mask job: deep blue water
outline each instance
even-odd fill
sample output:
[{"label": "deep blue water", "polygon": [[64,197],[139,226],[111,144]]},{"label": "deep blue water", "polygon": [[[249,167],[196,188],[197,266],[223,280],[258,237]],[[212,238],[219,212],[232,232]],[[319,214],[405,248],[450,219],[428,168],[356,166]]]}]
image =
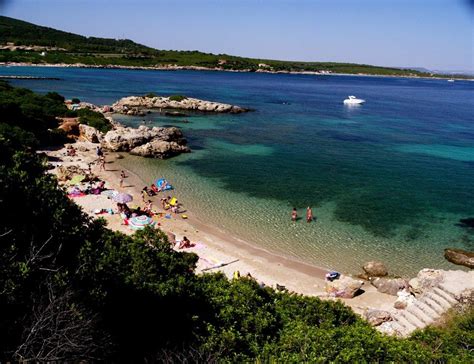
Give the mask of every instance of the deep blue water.
[{"label": "deep blue water", "polygon": [[[276,201],[289,209],[279,213],[287,215],[292,206],[302,210],[307,206],[318,208],[330,203],[332,207],[331,228],[336,230],[338,222],[361,228],[370,237],[389,240],[399,248],[416,246],[419,252],[440,256],[445,245],[473,250],[474,234],[456,225],[459,218],[474,216],[474,82],[456,81],[368,77],[292,75],[179,71],[146,71],[11,67],[0,69],[0,74],[19,74],[59,77],[60,81],[18,80],[11,83],[41,92],[56,91],[66,96],[101,104],[111,103],[121,97],[152,92],[165,95],[178,94],[250,107],[256,111],[237,115],[190,115],[188,124],[177,124],[175,119],[153,114],[145,118],[154,124],[182,126],[193,151],[209,151],[196,158],[178,158],[174,162],[209,180],[217,181],[223,190],[247,196]],[[347,107],[342,102],[348,95],[355,95],[368,101],[363,106]],[[142,118],[121,118],[124,122],[134,125],[142,122]]]}]

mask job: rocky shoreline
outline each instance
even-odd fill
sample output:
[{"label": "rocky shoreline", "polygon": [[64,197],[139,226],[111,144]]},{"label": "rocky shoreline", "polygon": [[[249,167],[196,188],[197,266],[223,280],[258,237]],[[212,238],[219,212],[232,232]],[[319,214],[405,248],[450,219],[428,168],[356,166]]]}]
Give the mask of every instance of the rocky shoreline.
[{"label": "rocky shoreline", "polygon": [[417,329],[421,329],[429,325],[436,324],[451,309],[458,310],[473,304],[474,300],[474,271],[423,269],[412,279],[407,279],[389,276],[389,272],[382,262],[372,261],[367,263],[362,267],[365,272],[355,277],[334,273],[328,273],[325,289],[329,297],[335,297],[353,299],[359,295],[363,295],[369,285],[374,287],[378,293],[395,297],[392,306],[380,307],[372,307],[364,311],[363,315],[371,325],[376,326],[379,331],[390,335],[407,336]]},{"label": "rocky shoreline", "polygon": [[[441,77],[431,76],[433,77],[410,75],[387,75],[364,73],[350,74],[352,73],[340,73],[313,71],[290,71],[282,70],[276,71],[265,69],[259,69],[255,70],[247,69],[241,69],[237,70],[233,69],[226,69],[222,67],[185,66],[171,65],[166,64],[153,66],[133,66],[111,65],[93,65],[78,63],[69,64],[65,63],[40,63],[42,64],[25,62],[0,62],[0,66],[15,67],[50,67],[73,68],[115,69],[134,70],[147,70],[170,71],[179,71],[183,70],[198,71],[232,72],[235,73],[247,73],[254,72],[258,73],[277,74],[314,75],[354,76],[369,77],[409,78],[424,79],[439,79],[446,80],[448,77]],[[456,77],[456,75],[449,75],[450,79],[461,80],[474,80],[472,77]]]},{"label": "rocky shoreline", "polygon": [[61,80],[60,78],[56,77],[50,77],[32,76],[12,75],[0,75],[0,79],[9,79],[28,80]]},{"label": "rocky shoreline", "polygon": [[141,126],[137,128],[126,127],[115,121],[112,117],[112,113],[119,113],[129,115],[144,115],[146,110],[184,110],[213,113],[242,113],[250,110],[233,105],[180,96],[162,97],[163,96],[131,96],[120,99],[111,106],[107,105],[102,107],[86,102],[82,102],[73,105],[69,99],[66,103],[68,107],[75,110],[85,108],[101,113],[108,120],[112,127],[107,133],[103,133],[93,127],[80,123],[78,118],[64,120],[60,128],[74,137],[94,143],[99,143],[106,150],[114,152],[127,152],[133,155],[145,157],[165,159],[184,153],[191,152],[181,130],[176,127],[153,127]]}]

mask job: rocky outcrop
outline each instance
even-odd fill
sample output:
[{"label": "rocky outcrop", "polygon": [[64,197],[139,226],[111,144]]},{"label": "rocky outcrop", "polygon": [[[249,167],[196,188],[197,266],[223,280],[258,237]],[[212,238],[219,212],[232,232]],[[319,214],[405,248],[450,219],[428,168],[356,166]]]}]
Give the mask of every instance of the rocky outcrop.
[{"label": "rocky outcrop", "polygon": [[162,158],[163,159],[171,157],[178,154],[183,153],[190,152],[190,149],[185,145],[181,145],[174,141],[168,142],[170,141],[158,140],[154,140],[145,144],[134,148],[130,150],[130,154],[136,155],[144,157]]},{"label": "rocky outcrop", "polygon": [[449,261],[453,263],[458,265],[462,265],[472,269],[474,268],[474,253],[458,249],[449,249],[449,248],[444,250],[444,257]]},{"label": "rocky outcrop", "polygon": [[421,294],[426,291],[438,285],[442,281],[443,277],[443,271],[439,270],[425,268],[420,271],[415,278],[411,279],[409,282],[410,291],[416,294]]},{"label": "rocky outcrop", "polygon": [[365,314],[366,319],[372,326],[376,326],[380,325],[384,322],[390,321],[392,318],[391,313],[387,311],[383,310],[373,309],[369,309]]},{"label": "rocky outcrop", "polygon": [[145,126],[141,126],[137,129],[120,126],[108,132],[103,138],[101,144],[105,149],[112,151],[122,151],[146,157],[167,158],[177,154],[190,151],[180,129],[173,127],[171,128],[157,127],[150,128]]},{"label": "rocky outcrop", "polygon": [[[399,295],[398,301],[402,300],[403,295],[406,302],[406,309],[400,309],[392,313],[392,321],[382,323],[377,329],[381,332],[403,336],[407,336],[417,329],[421,329],[438,321],[447,312],[452,308],[462,305],[472,306],[472,298],[474,294],[474,271],[465,272],[459,270],[451,271],[425,269],[418,274],[419,280],[426,288],[420,296],[416,299],[406,291],[402,291]],[[402,308],[402,303],[398,306]]]},{"label": "rocky outcrop", "polygon": [[190,98],[184,98],[178,101],[165,97],[130,96],[121,99],[112,105],[113,111],[125,114],[140,112],[144,109],[169,109],[190,110],[206,112],[223,113],[242,113],[250,110],[237,106],[233,105]]},{"label": "rocky outcrop", "polygon": [[357,280],[347,276],[341,275],[340,278],[333,281],[327,281],[325,285],[325,289],[328,294],[333,297],[348,298],[353,298],[359,291],[363,285],[363,281]]},{"label": "rocky outcrop", "polygon": [[80,133],[79,126],[79,119],[77,118],[63,118],[59,120],[61,120],[61,125],[57,128],[65,132],[67,136],[72,138],[76,138],[78,137]]},{"label": "rocky outcrop", "polygon": [[367,276],[372,277],[382,277],[388,275],[388,271],[384,264],[380,262],[376,261],[370,261],[363,266],[363,269],[367,275]]},{"label": "rocky outcrop", "polygon": [[102,133],[93,127],[89,126],[85,124],[80,124],[79,127],[80,137],[85,140],[94,143],[99,143],[103,138],[103,133]]},{"label": "rocky outcrop", "polygon": [[88,175],[87,171],[83,169],[78,166],[72,165],[68,166],[59,166],[57,169],[56,176],[58,180],[59,181],[63,182],[67,181],[71,179],[76,175],[82,175],[86,176],[86,180],[89,175]]},{"label": "rocky outcrop", "polygon": [[379,292],[388,294],[396,296],[398,292],[408,287],[408,282],[401,278],[395,278],[391,279],[387,278],[375,278],[371,280],[371,284],[376,287]]}]

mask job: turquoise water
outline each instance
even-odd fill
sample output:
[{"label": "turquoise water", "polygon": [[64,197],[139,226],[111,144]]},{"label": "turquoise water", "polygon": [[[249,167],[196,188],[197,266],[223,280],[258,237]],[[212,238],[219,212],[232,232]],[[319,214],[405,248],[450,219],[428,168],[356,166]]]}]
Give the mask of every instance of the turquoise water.
[{"label": "turquoise water", "polygon": [[[368,259],[383,259],[396,274],[412,273],[422,267],[455,267],[443,259],[443,249],[448,246],[474,250],[474,234],[455,225],[459,219],[474,216],[474,107],[474,83],[467,81],[420,80],[410,79],[331,76],[247,74],[184,71],[174,72],[13,67],[0,69],[0,74],[22,74],[60,77],[59,81],[17,81],[13,83],[42,92],[53,91],[95,103],[110,103],[123,96],[151,92],[162,94],[180,94],[252,107],[254,112],[236,115],[188,115],[189,124],[178,123],[179,119],[152,114],[144,118],[120,117],[121,122],[131,125],[175,125],[182,128],[194,153],[165,161],[129,157],[121,162],[147,181],[164,175],[177,187],[176,194],[196,216],[244,240],[268,249],[318,266],[354,272]],[[297,207],[301,217],[307,205],[312,206],[318,221],[309,225],[303,219],[294,224],[289,221],[292,207]],[[341,101],[350,94],[366,99],[368,103],[357,107],[345,107]]]}]

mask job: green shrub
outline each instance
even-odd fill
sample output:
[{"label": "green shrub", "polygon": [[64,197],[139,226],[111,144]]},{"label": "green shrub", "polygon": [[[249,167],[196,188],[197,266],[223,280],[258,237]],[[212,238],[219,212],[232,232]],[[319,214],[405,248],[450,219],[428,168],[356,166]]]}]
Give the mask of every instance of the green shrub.
[{"label": "green shrub", "polygon": [[58,102],[64,103],[65,99],[63,96],[55,92],[48,92],[45,96],[53,100],[60,101]]},{"label": "green shrub", "polygon": [[80,99],[76,98],[72,98],[71,102],[74,104],[79,104],[81,102]]},{"label": "green shrub", "polygon": [[183,95],[173,95],[169,96],[169,98],[170,101],[175,101],[179,102],[184,100],[188,98],[187,97]]},{"label": "green shrub", "polygon": [[85,124],[95,128],[100,131],[104,133],[112,129],[112,126],[108,120],[104,117],[102,113],[98,112],[85,108],[77,110],[77,115],[81,124]]},{"label": "green shrub", "polygon": [[158,97],[157,96],[155,93],[151,92],[147,94],[146,93],[145,97],[150,98]]}]

